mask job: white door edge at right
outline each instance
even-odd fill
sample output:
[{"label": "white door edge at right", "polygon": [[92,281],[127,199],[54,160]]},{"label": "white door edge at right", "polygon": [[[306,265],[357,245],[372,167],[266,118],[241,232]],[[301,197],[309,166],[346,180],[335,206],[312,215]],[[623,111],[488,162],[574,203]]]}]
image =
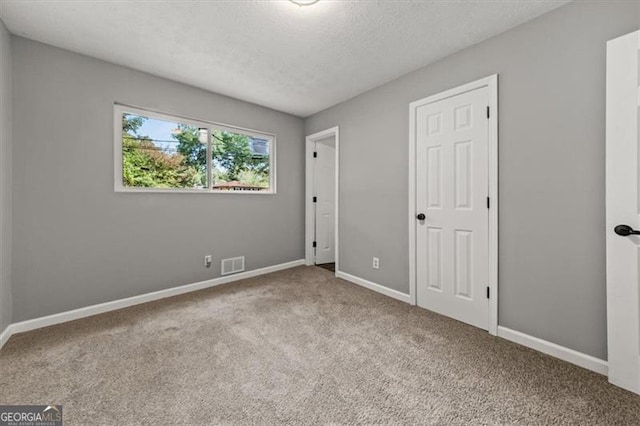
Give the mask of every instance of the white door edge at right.
[{"label": "white door edge at right", "polygon": [[640,274],[640,235],[620,236],[613,230],[619,225],[626,225],[640,230],[640,212],[639,121],[639,63],[640,31],[607,42],[606,114],[606,265],[608,368],[609,382],[636,393],[640,393]]},{"label": "white door edge at right", "polygon": [[484,86],[417,107],[415,112],[416,172],[416,212],[426,216],[416,224],[416,301],[419,306],[486,330],[489,328],[489,301],[487,292],[489,281],[489,213],[487,202],[489,191],[489,118],[486,112],[490,101],[489,87]]}]

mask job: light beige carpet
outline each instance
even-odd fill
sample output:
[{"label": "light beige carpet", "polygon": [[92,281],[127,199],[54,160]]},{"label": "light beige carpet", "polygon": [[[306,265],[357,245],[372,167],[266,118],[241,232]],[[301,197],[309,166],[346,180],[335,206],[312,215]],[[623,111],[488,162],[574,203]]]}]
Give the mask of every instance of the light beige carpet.
[{"label": "light beige carpet", "polygon": [[66,424],[355,424],[513,424],[640,425],[640,397],[608,384],[605,377],[489,335],[485,332],[444,317],[405,304],[334,278],[331,272],[315,267],[303,267],[13,336],[0,353],[0,403],[63,404]]}]

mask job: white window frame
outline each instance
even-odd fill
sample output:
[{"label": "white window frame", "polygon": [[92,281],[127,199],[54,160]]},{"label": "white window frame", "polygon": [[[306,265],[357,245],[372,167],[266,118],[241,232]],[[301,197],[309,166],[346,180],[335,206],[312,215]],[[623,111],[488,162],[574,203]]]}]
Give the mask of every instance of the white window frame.
[{"label": "white window frame", "polygon": [[[144,108],[136,107],[115,103],[114,108],[114,191],[132,193],[189,193],[222,194],[267,195],[273,195],[277,193],[276,186],[276,135],[272,133],[259,131],[211,121],[189,118],[178,115],[164,113]],[[208,187],[200,189],[188,188],[163,188],[129,187],[124,185],[122,172],[123,166],[122,148],[123,144],[122,135],[122,116],[126,113],[133,114],[156,119],[176,122],[208,129],[207,152],[207,168],[209,175],[212,167],[211,148],[211,137],[213,130],[219,130],[242,134],[257,138],[269,140],[269,191],[247,191],[219,190],[211,188],[211,175],[207,177]]]}]

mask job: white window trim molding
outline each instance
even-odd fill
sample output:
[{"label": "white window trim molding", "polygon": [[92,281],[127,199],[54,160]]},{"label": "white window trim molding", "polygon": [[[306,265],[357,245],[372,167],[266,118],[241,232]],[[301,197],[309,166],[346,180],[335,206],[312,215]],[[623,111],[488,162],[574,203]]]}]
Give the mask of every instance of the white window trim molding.
[{"label": "white window trim molding", "polygon": [[409,107],[410,120],[409,129],[409,176],[408,185],[409,201],[408,205],[409,241],[409,260],[410,298],[411,304],[415,305],[417,289],[416,274],[416,180],[416,114],[419,107],[483,87],[489,87],[489,103],[490,113],[488,129],[489,169],[488,196],[490,197],[489,222],[489,281],[488,285],[490,290],[489,309],[489,333],[496,336],[498,332],[498,193],[498,74],[489,76],[411,103]]},{"label": "white window trim molding", "polygon": [[339,148],[340,144],[339,131],[339,127],[338,126],[306,136],[306,164],[305,193],[305,264],[309,266],[315,264],[315,252],[313,247],[313,243],[315,234],[315,211],[313,203],[314,189],[314,159],[313,155],[316,142],[327,138],[333,136],[335,137],[335,217],[335,267],[336,275],[339,270],[339,201],[340,197],[339,186]]},{"label": "white window trim molding", "polygon": [[[114,191],[124,193],[145,193],[212,194],[261,195],[277,195],[277,147],[275,134],[227,124],[204,120],[190,118],[179,115],[159,112],[155,110],[118,103],[114,103]],[[252,137],[269,138],[270,147],[269,156],[269,174],[270,182],[269,191],[238,191],[216,190],[209,188],[196,189],[184,188],[161,188],[127,187],[122,184],[122,131],[121,118],[123,113],[132,113],[151,118],[168,121],[178,121],[185,124],[209,129],[209,138],[207,150],[207,167],[210,168],[211,157],[210,146],[211,130],[214,129],[245,134]]]}]

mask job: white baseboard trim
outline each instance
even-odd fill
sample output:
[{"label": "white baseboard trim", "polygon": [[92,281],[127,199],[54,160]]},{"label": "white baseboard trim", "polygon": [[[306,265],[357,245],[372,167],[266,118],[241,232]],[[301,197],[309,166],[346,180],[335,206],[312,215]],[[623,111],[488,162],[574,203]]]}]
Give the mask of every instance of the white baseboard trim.
[{"label": "white baseboard trim", "polygon": [[400,292],[370,281],[360,278],[350,274],[339,271],[336,271],[336,277],[337,277],[356,284],[371,290],[401,301],[407,303],[411,304],[411,299],[410,295]]},{"label": "white baseboard trim", "polygon": [[579,366],[603,375],[608,375],[608,362],[586,354],[570,349],[548,341],[519,332],[502,326],[498,326],[498,336],[554,357]]},{"label": "white baseboard trim", "polygon": [[[305,265],[305,259],[294,261],[232,275],[158,291],[113,301],[11,324],[0,334],[0,348],[15,334],[83,318],[144,303],[212,287],[295,267]],[[499,325],[498,330],[498,336],[603,375],[608,375],[608,365],[606,361],[579,352]],[[406,303],[411,303],[410,295],[383,286],[341,271],[336,271],[337,277]]]},{"label": "white baseboard trim", "polygon": [[12,335],[11,325],[10,323],[0,334],[0,350]]},{"label": "white baseboard trim", "polygon": [[95,315],[165,298],[179,295],[224,284],[304,265],[306,260],[302,259],[294,261],[231,275],[191,284],[171,288],[154,292],[90,306],[56,314],[15,323],[9,325],[0,336],[0,349],[13,334],[20,333]]}]

